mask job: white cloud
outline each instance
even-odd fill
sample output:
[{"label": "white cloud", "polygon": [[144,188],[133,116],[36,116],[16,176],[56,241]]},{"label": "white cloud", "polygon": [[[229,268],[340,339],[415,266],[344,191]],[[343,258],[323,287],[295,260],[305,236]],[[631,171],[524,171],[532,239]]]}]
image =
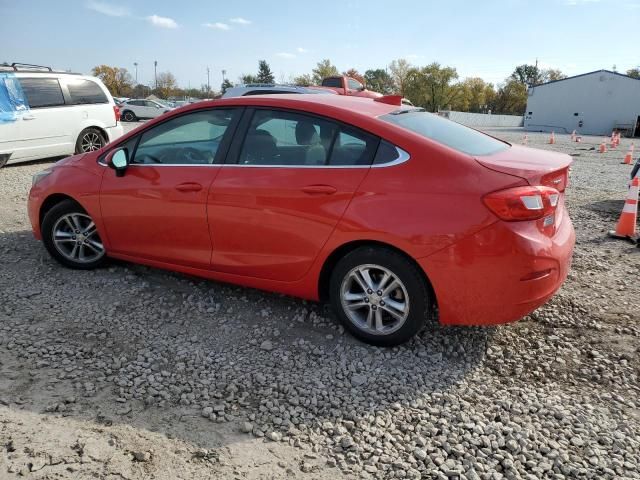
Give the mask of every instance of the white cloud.
[{"label": "white cloud", "polygon": [[234,23],[242,25],[249,25],[253,22],[250,20],[248,20],[241,17],[234,17],[236,18],[231,18],[229,21],[232,23]]},{"label": "white cloud", "polygon": [[292,59],[290,58],[295,58],[295,55],[291,53],[285,52],[280,52],[275,55],[282,58]]},{"label": "white cloud", "polygon": [[308,51],[308,50],[302,47],[297,47],[296,51],[299,53],[307,53]]},{"label": "white cloud", "polygon": [[575,6],[593,3],[597,3],[601,1],[599,0],[565,0],[565,4],[569,6]]},{"label": "white cloud", "polygon": [[163,17],[153,14],[155,15],[148,16],[147,19],[151,24],[157,27],[163,28],[174,29],[178,28],[178,24],[171,18],[167,17]]},{"label": "white cloud", "polygon": [[213,23],[207,23],[203,24],[204,26],[208,28],[226,31],[230,30],[231,28],[229,25],[221,22],[217,22]]},{"label": "white cloud", "polygon": [[86,8],[90,9],[102,14],[109,16],[118,17],[129,16],[130,12],[128,8],[116,5],[112,5],[107,3],[91,0],[86,3]]}]

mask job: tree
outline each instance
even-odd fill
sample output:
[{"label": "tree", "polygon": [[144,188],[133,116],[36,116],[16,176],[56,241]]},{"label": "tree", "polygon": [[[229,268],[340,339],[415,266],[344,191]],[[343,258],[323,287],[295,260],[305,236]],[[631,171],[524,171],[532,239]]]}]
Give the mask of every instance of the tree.
[{"label": "tree", "polygon": [[483,113],[490,108],[495,96],[495,92],[492,84],[486,82],[482,79],[478,77],[467,78],[458,85],[461,94],[456,98],[456,103],[452,106],[454,110],[474,112],[477,113]]},{"label": "tree", "polygon": [[544,82],[543,72],[535,65],[531,65],[523,64],[524,65],[517,66],[513,73],[511,74],[510,79],[530,87]]},{"label": "tree", "polygon": [[640,79],[640,68],[633,68],[628,70],[627,69],[626,75],[627,75],[633,78]]},{"label": "tree", "polygon": [[365,83],[365,78],[359,73],[357,69],[353,68],[350,68],[350,69],[344,72],[343,71],[343,75],[353,78],[358,81],[364,85],[366,82]]},{"label": "tree", "polygon": [[295,85],[304,86],[309,86],[313,85],[313,79],[311,75],[309,74],[304,74],[293,78],[293,82]]},{"label": "tree", "polygon": [[548,70],[543,70],[542,74],[542,78],[544,82],[554,81],[564,79],[568,77],[563,72],[558,69],[546,69]]},{"label": "tree", "polygon": [[389,69],[391,73],[391,76],[395,84],[397,92],[401,95],[406,96],[405,91],[405,85],[409,72],[412,68],[411,64],[404,59],[398,59],[391,62]]},{"label": "tree", "polygon": [[272,84],[276,82],[273,74],[266,60],[259,60],[259,66],[258,73],[256,78],[258,83]]},{"label": "tree", "polygon": [[457,102],[461,92],[460,86],[451,83],[458,78],[457,69],[450,67],[443,67],[438,63],[433,63],[420,69],[416,68],[410,69],[404,81],[405,85],[405,96],[415,105],[423,106],[430,111],[435,112],[441,109],[447,109],[453,106]]},{"label": "tree", "polygon": [[396,90],[393,80],[386,70],[382,69],[376,69],[374,70],[367,70],[364,75],[365,83],[369,89],[387,95],[394,93]]},{"label": "tree", "polygon": [[158,95],[162,98],[166,98],[173,95],[174,91],[177,87],[177,81],[174,75],[170,72],[162,72],[157,74],[157,86],[156,91]]},{"label": "tree", "polygon": [[224,80],[221,85],[221,91],[223,95],[227,90],[229,88],[233,87],[233,85],[228,79],[224,79]]},{"label": "tree", "polygon": [[318,62],[316,67],[312,71],[312,75],[313,83],[317,85],[321,84],[323,79],[328,77],[340,75],[338,69],[331,63],[329,59],[325,59],[320,62]]},{"label": "tree", "polygon": [[523,115],[526,109],[528,94],[528,86],[510,77],[506,81],[503,85],[500,86],[494,100],[493,109],[494,113],[517,115]]},{"label": "tree", "polygon": [[239,78],[239,83],[244,84],[251,84],[260,83],[258,80],[257,76],[255,76],[251,74],[242,74]]},{"label": "tree", "polygon": [[113,67],[106,65],[100,65],[94,67],[92,70],[92,74],[101,80],[113,96],[126,96],[131,93],[133,86],[133,79],[129,73],[125,68]]}]

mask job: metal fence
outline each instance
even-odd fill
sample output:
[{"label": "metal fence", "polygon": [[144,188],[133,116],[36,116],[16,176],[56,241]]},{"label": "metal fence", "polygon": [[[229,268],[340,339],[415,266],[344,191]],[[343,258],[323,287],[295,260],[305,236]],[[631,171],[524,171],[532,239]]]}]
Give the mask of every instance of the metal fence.
[{"label": "metal fence", "polygon": [[524,120],[523,116],[507,115],[499,115],[475,113],[452,111],[439,111],[439,115],[461,124],[472,127],[522,127]]}]

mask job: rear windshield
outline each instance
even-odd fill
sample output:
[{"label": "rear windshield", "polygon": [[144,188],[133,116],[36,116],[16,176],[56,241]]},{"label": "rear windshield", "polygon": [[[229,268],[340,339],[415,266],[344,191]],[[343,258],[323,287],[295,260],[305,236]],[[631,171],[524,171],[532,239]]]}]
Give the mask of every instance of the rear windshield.
[{"label": "rear windshield", "polygon": [[383,115],[380,119],[397,125],[464,153],[475,156],[490,155],[510,148],[508,144],[477,131],[439,116],[418,110],[405,110],[400,112]]}]

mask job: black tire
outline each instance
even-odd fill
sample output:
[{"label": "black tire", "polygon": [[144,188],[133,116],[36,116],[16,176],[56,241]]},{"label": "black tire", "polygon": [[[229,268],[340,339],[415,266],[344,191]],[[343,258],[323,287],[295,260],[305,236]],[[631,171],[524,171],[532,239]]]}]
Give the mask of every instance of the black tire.
[{"label": "black tire", "polygon": [[76,142],[75,151],[76,154],[91,152],[103,147],[107,142],[103,133],[103,132],[96,128],[91,127],[85,129],[80,133]]},{"label": "black tire", "polygon": [[10,154],[6,154],[8,155],[0,155],[0,168],[2,168],[8,163],[10,156]]},{"label": "black tire", "polygon": [[[333,309],[347,330],[360,340],[373,345],[390,347],[406,342],[422,329],[428,319],[432,318],[432,312],[433,306],[430,291],[422,273],[417,266],[400,253],[388,248],[372,246],[365,246],[349,252],[337,262],[330,276],[329,297]],[[343,305],[342,296],[343,286],[349,284],[352,272],[358,267],[368,268],[372,266],[383,267],[400,281],[402,286],[390,292],[390,295],[397,295],[401,300],[405,295],[409,297],[405,301],[408,311],[405,318],[402,322],[398,321],[397,329],[386,333],[372,333],[358,326],[350,317]],[[382,311],[389,311],[390,305],[380,306],[385,304],[381,295],[367,300],[367,306],[363,308],[365,317],[369,309],[377,308],[393,325],[394,319],[390,314]],[[372,276],[381,270],[371,269]],[[374,296],[378,292],[371,292]]]},{"label": "black tire", "polygon": [[133,112],[129,110],[126,110],[122,113],[121,117],[122,121],[129,122],[133,122],[137,121],[137,117],[136,116]]},{"label": "black tire", "polygon": [[[104,252],[100,257],[92,261],[75,261],[67,257],[59,250],[54,241],[54,228],[58,223],[58,221],[71,214],[78,214],[85,217],[90,218],[86,211],[78,204],[72,200],[64,200],[53,207],[46,213],[42,222],[41,229],[42,239],[45,247],[50,255],[61,264],[72,269],[89,270],[99,267],[105,262],[106,256]],[[99,236],[96,231],[94,238],[101,242]]]}]

